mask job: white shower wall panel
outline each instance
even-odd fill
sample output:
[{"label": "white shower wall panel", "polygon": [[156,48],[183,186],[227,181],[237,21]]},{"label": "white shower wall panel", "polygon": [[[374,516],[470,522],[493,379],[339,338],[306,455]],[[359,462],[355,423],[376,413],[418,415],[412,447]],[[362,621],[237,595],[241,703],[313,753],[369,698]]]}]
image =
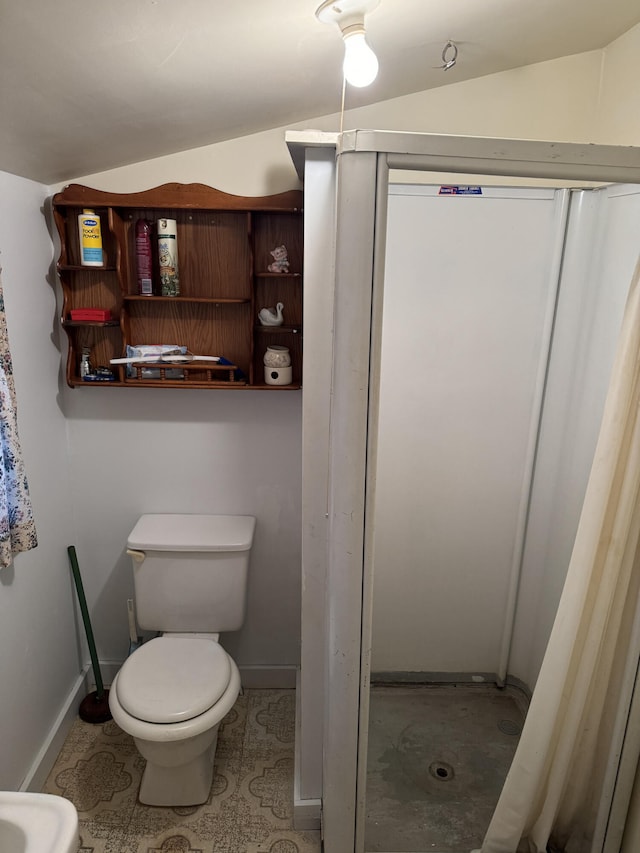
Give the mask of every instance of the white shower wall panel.
[{"label": "white shower wall panel", "polygon": [[555,616],[569,562],[597,439],[627,293],[640,249],[640,189],[635,186],[614,186],[598,190],[575,191],[572,195],[557,312],[529,518],[509,671],[532,689],[535,685]]},{"label": "white shower wall panel", "polygon": [[481,196],[441,196],[437,187],[399,186],[390,189],[386,257],[374,553],[373,671],[446,673],[461,672],[496,672],[514,553],[540,365],[546,360],[545,327],[556,281],[552,271],[560,217],[560,195],[551,190],[484,188]]}]

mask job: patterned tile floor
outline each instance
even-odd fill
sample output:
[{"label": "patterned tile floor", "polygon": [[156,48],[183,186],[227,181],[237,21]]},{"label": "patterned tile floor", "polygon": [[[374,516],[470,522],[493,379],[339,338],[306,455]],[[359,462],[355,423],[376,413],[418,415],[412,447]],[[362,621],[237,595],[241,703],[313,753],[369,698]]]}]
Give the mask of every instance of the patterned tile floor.
[{"label": "patterned tile floor", "polygon": [[319,853],[321,849],[319,832],[296,832],[292,826],[295,690],[247,690],[220,725],[213,786],[208,802],[198,807],[162,808],[143,805],[138,802],[137,794],[144,763],[131,738],[112,721],[99,726],[75,721],[43,790],[71,799],[79,813],[80,853],[256,853]]}]

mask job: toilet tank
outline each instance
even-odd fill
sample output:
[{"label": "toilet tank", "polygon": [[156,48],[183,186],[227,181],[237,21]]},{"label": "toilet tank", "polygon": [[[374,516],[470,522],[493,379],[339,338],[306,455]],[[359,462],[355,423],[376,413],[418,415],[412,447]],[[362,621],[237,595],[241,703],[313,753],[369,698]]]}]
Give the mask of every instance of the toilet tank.
[{"label": "toilet tank", "polygon": [[244,622],[249,560],[256,520],[253,516],[170,514],[147,514],[140,517],[127,541],[128,553],[132,556],[137,617],[141,629],[168,632],[198,632],[213,633],[238,630]]}]

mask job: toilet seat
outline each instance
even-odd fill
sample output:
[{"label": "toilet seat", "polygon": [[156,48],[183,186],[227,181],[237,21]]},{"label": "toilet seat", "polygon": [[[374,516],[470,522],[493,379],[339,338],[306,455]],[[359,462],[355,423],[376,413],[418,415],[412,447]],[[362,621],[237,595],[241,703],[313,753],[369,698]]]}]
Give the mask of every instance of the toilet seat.
[{"label": "toilet seat", "polygon": [[219,644],[211,640],[162,636],[145,643],[125,661],[114,684],[121,707],[129,715],[141,721],[158,724],[175,724],[195,718],[212,708],[224,694],[230,684],[232,669],[229,656]]},{"label": "toilet seat", "polygon": [[167,724],[159,724],[141,720],[125,711],[118,698],[119,689],[118,682],[122,669],[114,677],[109,693],[109,706],[115,722],[121,729],[137,739],[152,742],[162,743],[175,742],[196,737],[210,728],[218,724],[233,707],[240,693],[241,683],[239,671],[233,659],[229,656],[231,675],[228,687],[216,704],[197,717],[179,722]]}]

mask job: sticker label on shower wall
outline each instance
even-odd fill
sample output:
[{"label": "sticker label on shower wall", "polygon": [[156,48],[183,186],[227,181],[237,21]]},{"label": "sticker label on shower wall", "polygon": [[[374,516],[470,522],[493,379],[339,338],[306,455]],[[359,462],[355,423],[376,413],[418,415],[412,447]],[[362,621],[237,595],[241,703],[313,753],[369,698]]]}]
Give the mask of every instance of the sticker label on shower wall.
[{"label": "sticker label on shower wall", "polygon": [[439,195],[482,195],[482,186],[442,185],[439,190]]}]

